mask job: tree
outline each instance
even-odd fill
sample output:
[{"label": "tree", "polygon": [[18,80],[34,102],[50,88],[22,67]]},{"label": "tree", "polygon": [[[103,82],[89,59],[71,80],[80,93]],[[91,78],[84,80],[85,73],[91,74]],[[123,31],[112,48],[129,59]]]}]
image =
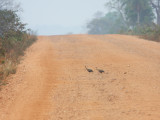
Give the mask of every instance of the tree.
[{"label": "tree", "polygon": [[0,10],[0,19],[1,17],[0,24],[0,37],[4,37],[6,33],[8,33],[10,31],[24,31],[25,27],[25,24],[22,24],[20,21],[20,19],[16,13],[17,12],[15,12],[11,10]]},{"label": "tree", "polygon": [[119,12],[123,19],[126,25],[131,26],[135,26],[139,25],[148,24],[152,23],[152,22],[154,18],[154,16],[152,8],[149,2],[149,0],[113,0],[109,2],[105,5],[107,6],[118,12]]},{"label": "tree", "polygon": [[107,13],[104,17],[98,18],[96,18],[91,21],[87,24],[88,32],[90,34],[113,34],[118,33],[122,30],[126,29],[126,28],[123,22],[123,18],[121,16],[118,12],[109,12],[111,13]]},{"label": "tree", "polygon": [[122,18],[125,25],[125,26],[129,26],[128,25],[125,14],[125,9],[124,11],[125,6],[125,2],[122,0],[111,0],[109,1],[104,5],[111,10],[118,12],[121,16],[121,18]]},{"label": "tree", "polygon": [[153,23],[152,22],[154,18],[154,15],[151,7],[149,3],[149,0],[124,0],[125,4],[125,13],[127,17],[128,20],[132,26],[147,24]]},{"label": "tree", "polygon": [[10,10],[19,11],[23,10],[20,8],[20,4],[19,3],[15,3],[15,1],[13,0],[0,0],[0,10]]},{"label": "tree", "polygon": [[13,6],[13,1],[11,0],[0,0],[0,7],[1,11],[3,9],[11,8],[9,7]]},{"label": "tree", "polygon": [[20,19],[20,18],[17,14],[17,13],[11,10],[0,10],[0,19],[1,17],[0,24],[0,32],[1,44],[0,49],[4,51],[5,53],[9,53],[14,50],[14,51],[16,50],[20,50],[16,48],[18,48],[23,47],[19,44],[22,44],[23,38],[23,37],[26,33],[27,32],[26,27],[25,29],[26,24],[23,24]]},{"label": "tree", "polygon": [[160,27],[160,0],[150,0],[150,2],[153,8],[155,9],[157,17],[157,25],[159,25]]}]

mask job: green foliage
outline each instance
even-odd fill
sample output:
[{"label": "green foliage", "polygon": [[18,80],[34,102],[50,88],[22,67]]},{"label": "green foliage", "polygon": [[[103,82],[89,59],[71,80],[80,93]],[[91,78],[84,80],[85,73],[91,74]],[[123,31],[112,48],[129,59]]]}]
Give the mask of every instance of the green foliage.
[{"label": "green foliage", "polygon": [[22,23],[19,17],[15,11],[4,9],[6,10],[0,10],[0,48],[0,78],[3,79],[9,75],[10,74],[14,74],[16,71],[16,65],[19,60],[19,56],[22,56],[27,47],[31,45],[37,38],[31,31],[27,30],[25,24]]},{"label": "green foliage", "polygon": [[119,13],[115,12],[109,12],[111,13],[107,13],[104,17],[96,18],[91,21],[87,24],[88,32],[90,34],[110,34],[119,33],[121,31],[126,29],[126,27],[124,23],[123,19],[120,15]]},{"label": "green foliage", "polygon": [[136,26],[134,29],[130,30],[127,32],[124,33],[126,34],[137,35],[141,37],[142,38],[158,42],[160,42],[160,26],[157,25],[153,23],[154,24],[141,26]]},{"label": "green foliage", "polygon": [[19,17],[18,16],[15,11],[9,10],[0,10],[0,19],[1,17],[0,22],[0,36],[1,38],[5,36],[5,34],[7,34],[11,31],[18,31],[22,32],[25,31],[25,24],[22,24]]},{"label": "green foliage", "polygon": [[[95,18],[87,24],[88,32],[90,34],[112,34],[116,33],[127,34],[137,35],[147,39],[160,42],[160,0],[110,0],[104,5],[109,8],[112,12],[107,13],[105,16],[100,16],[102,17]],[[155,17],[156,15],[157,20],[157,24],[154,24]]]},{"label": "green foliage", "polygon": [[149,2],[149,0],[123,0],[125,4],[125,14],[128,21],[131,26],[142,25],[151,24],[154,18],[153,10]]},{"label": "green foliage", "polygon": [[[9,10],[1,10],[0,13],[1,20],[0,21],[0,37],[2,38],[1,43],[1,50],[4,51],[5,55],[6,58],[11,57],[15,59],[17,59],[17,56],[22,55],[23,55],[23,48],[24,50],[27,46],[26,43],[28,42],[29,36],[27,34],[27,30],[25,28],[25,24],[21,23],[20,19],[16,13],[16,12]],[[16,55],[14,54],[15,52],[16,54]]]},{"label": "green foliage", "polygon": [[142,26],[147,24],[148,25],[152,23],[155,17],[152,6],[151,2],[150,1],[152,0],[111,0],[107,2],[106,5],[108,8],[116,11],[120,13],[120,14],[123,18],[124,21],[127,26],[128,24],[128,28],[130,27],[134,27],[138,25]]},{"label": "green foliage", "polygon": [[148,26],[144,27],[141,35],[142,35],[142,37],[147,39],[155,41],[160,42],[160,26],[153,24],[152,26]]},{"label": "green foliage", "polygon": [[149,0],[114,0],[107,2],[106,6],[115,11],[114,13],[113,11],[106,14],[106,16],[103,16],[99,18],[95,18],[87,24],[88,32],[90,34],[108,34],[123,33],[127,33],[129,28],[132,31],[136,31],[133,33],[138,32],[135,34],[141,33],[140,29],[144,27],[142,26],[150,25],[153,23],[154,17],[153,9]]}]

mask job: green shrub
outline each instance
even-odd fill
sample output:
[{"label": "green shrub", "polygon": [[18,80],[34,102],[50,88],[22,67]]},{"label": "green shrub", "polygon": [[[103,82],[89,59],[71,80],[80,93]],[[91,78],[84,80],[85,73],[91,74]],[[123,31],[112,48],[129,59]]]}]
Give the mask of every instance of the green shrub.
[{"label": "green shrub", "polygon": [[0,10],[0,48],[0,79],[4,79],[10,74],[15,74],[16,72],[16,66],[19,60],[19,57],[24,55],[24,51],[34,42],[38,39],[37,38],[30,30],[26,30],[25,25],[20,20],[20,19],[16,13],[16,12],[9,10]]},{"label": "green shrub", "polygon": [[127,34],[136,35],[137,35],[143,38],[154,41],[159,42],[160,42],[160,26],[156,25],[157,24],[152,24],[152,25],[138,26],[137,26],[134,28],[128,31]]}]

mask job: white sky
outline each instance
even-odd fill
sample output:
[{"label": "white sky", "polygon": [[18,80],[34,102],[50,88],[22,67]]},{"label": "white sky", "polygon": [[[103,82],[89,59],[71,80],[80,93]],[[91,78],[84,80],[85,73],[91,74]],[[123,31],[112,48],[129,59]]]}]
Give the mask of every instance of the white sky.
[{"label": "white sky", "polygon": [[92,18],[95,12],[100,11],[106,12],[104,5],[106,1],[107,0],[19,0],[23,9],[22,18],[24,22],[28,23],[29,27],[35,30],[37,30],[38,34],[43,35],[44,35],[65,34],[70,32],[75,33],[84,33],[85,24]]}]

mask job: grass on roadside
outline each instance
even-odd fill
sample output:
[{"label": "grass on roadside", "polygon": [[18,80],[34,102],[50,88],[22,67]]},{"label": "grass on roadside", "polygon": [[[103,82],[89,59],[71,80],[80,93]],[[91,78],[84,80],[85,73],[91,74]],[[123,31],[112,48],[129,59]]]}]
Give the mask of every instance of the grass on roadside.
[{"label": "grass on roadside", "polygon": [[[25,34],[22,36],[22,40],[19,42],[18,40],[18,42],[11,45],[10,43],[11,46],[8,45],[8,43],[2,44],[5,49],[9,50],[7,53],[5,50],[1,49],[0,64],[0,86],[2,85],[6,85],[7,81],[4,80],[11,74],[15,74],[16,72],[17,64],[19,63],[21,56],[25,55],[24,54],[24,51],[37,40],[37,39],[36,35],[30,34]],[[3,52],[4,51],[6,52]]]}]

